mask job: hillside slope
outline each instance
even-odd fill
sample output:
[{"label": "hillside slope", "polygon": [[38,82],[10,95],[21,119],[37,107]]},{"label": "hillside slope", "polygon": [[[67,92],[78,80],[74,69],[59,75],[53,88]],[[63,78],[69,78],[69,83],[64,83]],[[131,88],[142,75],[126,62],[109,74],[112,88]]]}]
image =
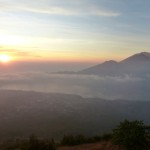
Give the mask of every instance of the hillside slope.
[{"label": "hillside slope", "polygon": [[79,96],[75,95],[59,94],[22,91],[0,91],[0,138],[6,138],[27,137],[33,133],[34,133],[40,137],[49,137],[60,138],[64,135],[75,134],[73,135],[79,134],[88,135],[90,136],[99,134],[109,132],[121,121],[125,119],[134,120],[143,120],[146,124],[150,124],[149,114],[150,114],[150,101],[132,101],[118,100],[114,101],[106,100],[98,98],[83,98]]},{"label": "hillside slope", "polygon": [[70,147],[72,146],[68,147],[70,146],[66,147],[68,146],[64,147],[61,147],[57,149],[60,150],[123,150],[117,146],[114,145],[109,141],[105,142],[95,143],[90,144],[86,144],[75,146]]}]

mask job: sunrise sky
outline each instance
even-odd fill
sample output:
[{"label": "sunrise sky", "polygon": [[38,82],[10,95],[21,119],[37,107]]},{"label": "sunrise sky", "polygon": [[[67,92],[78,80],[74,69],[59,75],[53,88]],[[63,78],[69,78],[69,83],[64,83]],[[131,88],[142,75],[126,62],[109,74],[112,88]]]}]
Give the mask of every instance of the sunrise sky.
[{"label": "sunrise sky", "polygon": [[27,61],[36,60],[56,61],[91,62],[98,62],[110,59],[120,60],[125,58],[127,56],[143,51],[150,52],[150,29],[149,31],[150,24],[150,0],[0,0],[0,54],[8,54],[15,60],[23,60]]}]

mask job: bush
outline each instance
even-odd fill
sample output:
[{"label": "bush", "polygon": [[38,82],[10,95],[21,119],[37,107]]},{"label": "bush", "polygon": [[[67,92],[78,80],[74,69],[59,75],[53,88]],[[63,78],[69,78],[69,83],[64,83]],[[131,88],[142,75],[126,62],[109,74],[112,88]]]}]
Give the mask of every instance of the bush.
[{"label": "bush", "polygon": [[76,136],[70,135],[68,136],[64,136],[62,140],[61,141],[61,145],[69,145],[70,146],[77,145],[85,143],[86,139],[83,135],[78,135]]},{"label": "bush", "polygon": [[103,142],[104,141],[108,141],[112,139],[112,134],[110,134],[106,133],[108,134],[103,134],[101,138]]},{"label": "bush", "polygon": [[149,138],[149,134],[150,128],[144,125],[145,124],[141,121],[130,121],[126,120],[122,122],[117,126],[117,128],[113,130],[113,135],[112,139],[114,144],[116,144],[120,146],[126,150],[146,150],[148,146]]}]

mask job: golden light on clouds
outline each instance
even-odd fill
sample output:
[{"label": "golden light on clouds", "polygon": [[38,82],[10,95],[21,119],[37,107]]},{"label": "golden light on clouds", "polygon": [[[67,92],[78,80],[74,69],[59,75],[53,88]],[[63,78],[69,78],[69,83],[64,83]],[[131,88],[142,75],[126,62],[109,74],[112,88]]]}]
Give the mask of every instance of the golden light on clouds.
[{"label": "golden light on clouds", "polygon": [[0,57],[0,62],[5,63],[7,63],[11,61],[12,57],[10,55],[6,54],[1,54]]}]

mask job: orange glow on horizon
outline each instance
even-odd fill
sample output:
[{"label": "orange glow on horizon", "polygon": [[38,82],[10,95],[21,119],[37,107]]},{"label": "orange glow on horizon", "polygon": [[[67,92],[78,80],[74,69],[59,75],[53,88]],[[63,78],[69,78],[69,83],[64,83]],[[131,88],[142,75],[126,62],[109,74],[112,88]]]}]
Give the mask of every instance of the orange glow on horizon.
[{"label": "orange glow on horizon", "polygon": [[100,56],[102,57],[90,57],[74,56],[61,56],[53,55],[55,56],[50,55],[52,56],[47,55],[47,56],[44,55],[40,57],[29,56],[31,57],[27,56],[18,56],[14,57],[16,56],[13,57],[14,61],[20,61],[29,62],[27,61],[32,62],[58,62],[67,63],[71,62],[78,63],[102,63],[109,60],[113,60],[112,59],[116,61],[120,61],[120,59],[118,58],[114,59],[116,58],[111,58]]},{"label": "orange glow on horizon", "polygon": [[124,56],[122,55],[118,55],[107,53],[102,52],[98,52],[96,56],[93,52],[89,53],[81,53],[74,52],[70,53],[70,52],[65,53],[57,52],[51,52],[47,50],[33,50],[31,47],[31,50],[27,49],[19,50],[20,49],[15,49],[15,47],[6,46],[4,47],[0,48],[1,52],[0,53],[0,62],[3,63],[8,63],[14,61],[33,62],[58,62],[67,63],[71,62],[78,63],[102,63],[105,61],[111,60],[120,61],[124,59]]}]

